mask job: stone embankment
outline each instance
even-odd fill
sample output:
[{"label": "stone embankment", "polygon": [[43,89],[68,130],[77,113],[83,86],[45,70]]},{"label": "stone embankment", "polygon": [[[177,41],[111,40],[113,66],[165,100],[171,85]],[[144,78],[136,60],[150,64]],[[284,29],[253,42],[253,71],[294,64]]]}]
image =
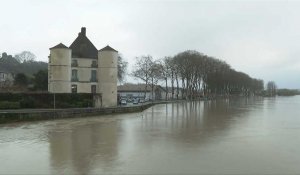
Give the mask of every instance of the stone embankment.
[{"label": "stone embankment", "polygon": [[136,112],[140,112],[156,104],[159,104],[171,102],[172,101],[161,101],[157,102],[149,103],[144,103],[139,105],[129,106],[121,106],[109,108],[81,108],[59,109],[31,109],[9,110],[0,110],[0,123],[17,122],[23,121],[46,120],[56,119],[69,118],[83,117],[103,115],[108,114],[127,113]]}]

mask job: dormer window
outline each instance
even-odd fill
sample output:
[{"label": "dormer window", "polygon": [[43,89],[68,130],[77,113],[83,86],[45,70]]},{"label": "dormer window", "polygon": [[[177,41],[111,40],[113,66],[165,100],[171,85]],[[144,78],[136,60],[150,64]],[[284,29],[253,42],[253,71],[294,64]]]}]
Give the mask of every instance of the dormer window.
[{"label": "dormer window", "polygon": [[92,61],[91,67],[93,68],[97,68],[98,66],[97,62],[96,61]]},{"label": "dormer window", "polygon": [[71,66],[74,67],[78,67],[78,63],[77,60],[72,60]]}]

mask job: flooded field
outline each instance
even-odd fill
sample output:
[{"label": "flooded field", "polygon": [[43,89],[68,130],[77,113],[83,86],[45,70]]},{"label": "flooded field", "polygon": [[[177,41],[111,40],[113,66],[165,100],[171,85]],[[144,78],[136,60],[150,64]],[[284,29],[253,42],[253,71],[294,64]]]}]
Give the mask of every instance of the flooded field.
[{"label": "flooded field", "polygon": [[261,98],[247,98],[213,101],[198,101],[164,104],[154,106],[141,113],[124,114],[72,119],[6,124],[0,126],[0,174],[99,174],[103,173],[120,174],[262,174],[295,174],[300,172],[300,96],[293,97]]}]

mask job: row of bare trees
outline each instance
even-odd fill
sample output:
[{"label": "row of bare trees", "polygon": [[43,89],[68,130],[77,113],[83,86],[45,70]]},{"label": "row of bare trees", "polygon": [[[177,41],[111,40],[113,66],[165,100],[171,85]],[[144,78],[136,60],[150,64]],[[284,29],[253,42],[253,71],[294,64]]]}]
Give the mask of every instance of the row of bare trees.
[{"label": "row of bare trees", "polygon": [[[172,57],[166,57],[159,60],[155,60],[150,56],[144,56],[136,58],[136,62],[131,75],[143,81],[147,86],[151,86],[152,88],[160,82],[164,82],[165,86],[167,92],[171,92],[171,98],[178,98],[179,93],[181,90],[183,98],[189,99],[193,99],[205,96],[226,95],[247,95],[259,93],[264,89],[264,82],[261,80],[252,78],[248,75],[242,72],[235,71],[225,62],[220,60],[200,53],[192,50],[188,50],[180,53]],[[170,83],[170,86],[167,84]]]}]

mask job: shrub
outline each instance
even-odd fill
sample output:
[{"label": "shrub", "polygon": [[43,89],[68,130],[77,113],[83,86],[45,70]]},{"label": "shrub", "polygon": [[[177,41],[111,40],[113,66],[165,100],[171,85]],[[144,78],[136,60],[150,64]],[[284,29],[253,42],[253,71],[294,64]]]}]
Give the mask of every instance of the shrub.
[{"label": "shrub", "polygon": [[14,102],[4,101],[0,101],[0,109],[19,109],[20,107],[20,103],[18,102]]},{"label": "shrub", "polygon": [[29,96],[25,97],[20,101],[20,107],[23,108],[35,108],[35,99]]},{"label": "shrub", "polygon": [[[26,108],[53,108],[54,96],[54,94],[49,93],[45,92],[47,93],[0,93],[0,97],[1,101],[15,103],[14,108],[12,103],[12,107],[7,107],[8,104],[3,104],[7,106],[0,108],[1,109]],[[59,94],[55,94],[56,108],[72,108],[91,107],[93,103],[93,95],[91,94],[70,94],[62,93],[64,94],[57,93]],[[18,106],[15,105],[18,104]]]},{"label": "shrub", "polygon": [[0,93],[0,99],[4,101],[14,101],[14,102],[18,101],[22,98],[22,94],[20,93],[16,94],[12,93]]}]

